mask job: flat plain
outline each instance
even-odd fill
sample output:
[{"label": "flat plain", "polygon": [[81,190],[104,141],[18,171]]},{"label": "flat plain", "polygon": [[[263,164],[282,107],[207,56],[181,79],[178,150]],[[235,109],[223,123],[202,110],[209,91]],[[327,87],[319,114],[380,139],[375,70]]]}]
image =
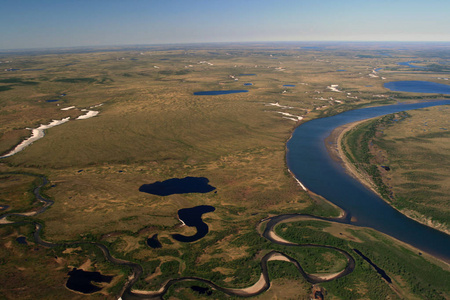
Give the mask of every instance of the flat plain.
[{"label": "flat plain", "polygon": [[[261,275],[260,258],[271,249],[288,252],[310,273],[325,276],[335,273],[344,267],[344,259],[335,251],[312,248],[296,250],[270,243],[261,237],[256,227],[262,219],[284,213],[306,213],[328,217],[338,215],[339,211],[327,202],[304,191],[288,171],[285,160],[286,143],[295,127],[305,121],[355,108],[407,101],[450,98],[444,95],[391,92],[383,87],[383,82],[398,80],[425,80],[448,84],[448,58],[443,48],[432,45],[324,44],[317,49],[295,44],[268,45],[262,44],[146,47],[134,50],[67,51],[43,53],[0,54],[0,153],[6,154],[30,135],[30,129],[69,117],[69,122],[47,129],[45,136],[16,154],[0,160],[0,205],[6,205],[1,214],[36,210],[39,206],[32,193],[34,174],[45,175],[50,182],[42,192],[55,203],[48,210],[33,217],[8,217],[16,221],[37,221],[45,226],[41,238],[50,242],[94,241],[107,246],[114,257],[140,264],[144,271],[133,286],[134,290],[155,291],[170,279],[191,276],[207,279],[222,287],[243,288],[253,285]],[[370,229],[324,221],[319,223],[289,223],[278,226],[279,234],[297,243],[331,244],[351,252],[356,261],[355,271],[345,277],[319,285],[330,299],[421,299],[450,297],[449,265]],[[88,296],[66,289],[67,273],[74,268],[115,276],[111,283],[101,283],[102,290],[88,297],[102,299],[119,297],[131,271],[126,267],[110,263],[95,246],[86,244],[74,246],[48,248],[34,242],[32,223],[0,224],[1,298],[46,299],[56,298],[81,299]],[[273,260],[269,266],[273,283],[269,290],[254,298],[267,299],[307,299],[311,293],[311,285],[285,262]],[[140,192],[139,187],[145,184],[189,176],[206,178],[216,191],[203,194],[178,194],[163,197]],[[194,235],[195,229],[182,225],[177,215],[178,209],[207,204],[217,209],[202,217],[209,227],[209,235],[193,243],[181,243],[172,238],[172,234]],[[185,282],[172,286],[165,298],[174,299],[198,299],[204,297]],[[388,283],[364,260],[351,251],[358,249],[389,274],[393,283]],[[435,66],[431,71],[415,70],[396,63],[409,60],[412,55],[424,64]],[[194,92],[216,90],[237,90],[246,89],[247,93],[197,97]],[[157,233],[163,247],[159,249],[150,248],[145,240]],[[416,117],[419,123],[424,117],[435,119],[446,110],[430,109],[427,115]],[[213,289],[213,298],[228,298],[224,293]],[[94,117],[78,119],[89,111],[99,112]],[[20,244],[15,239],[25,235],[29,244]],[[430,165],[423,163],[420,171],[425,173]],[[392,128],[388,136],[398,140]],[[442,174],[443,183],[449,174]],[[304,233],[302,238],[295,231]]]}]

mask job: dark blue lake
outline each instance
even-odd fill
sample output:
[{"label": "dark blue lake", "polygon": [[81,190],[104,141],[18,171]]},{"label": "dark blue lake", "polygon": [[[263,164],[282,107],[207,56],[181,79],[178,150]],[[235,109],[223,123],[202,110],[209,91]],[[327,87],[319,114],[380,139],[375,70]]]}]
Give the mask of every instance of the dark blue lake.
[{"label": "dark blue lake", "polygon": [[435,101],[410,104],[402,104],[368,108],[345,112],[331,117],[317,119],[307,122],[296,128],[291,138],[287,144],[287,163],[289,168],[293,173],[309,190],[322,196],[347,211],[349,215],[346,222],[350,224],[350,218],[355,216],[356,220],[352,224],[373,228],[414,246],[424,251],[450,261],[450,236],[446,234],[423,225],[408,218],[390,206],[376,194],[362,185],[359,181],[348,175],[339,162],[333,160],[329,155],[325,146],[324,139],[329,136],[333,129],[348,123],[402,111],[440,105],[450,105],[450,100]]},{"label": "dark blue lake", "polygon": [[376,72],[378,72],[383,69],[381,68],[377,68],[373,70]]},{"label": "dark blue lake", "polygon": [[283,85],[283,87],[295,87],[295,85],[294,85],[286,84],[288,85]]},{"label": "dark blue lake", "polygon": [[46,102],[56,102],[60,100],[58,99],[54,99],[50,100],[46,100]]},{"label": "dark blue lake", "polygon": [[228,94],[241,93],[245,93],[249,91],[247,90],[225,90],[221,91],[208,91],[194,92],[194,95],[223,95]]},{"label": "dark blue lake", "polygon": [[151,184],[145,184],[140,187],[139,191],[155,195],[166,196],[174,194],[197,193],[207,193],[215,190],[215,187],[208,184],[209,180],[204,177],[186,177],[181,179],[177,178],[168,179],[162,182],[158,181]]},{"label": "dark blue lake", "polygon": [[254,84],[250,83],[244,83],[244,86],[252,86]]},{"label": "dark blue lake", "polygon": [[212,206],[206,205],[202,205],[191,208],[180,209],[178,212],[179,219],[183,221],[186,226],[196,227],[197,233],[192,236],[187,236],[179,234],[173,234],[172,237],[176,240],[182,242],[193,242],[198,240],[204,237],[208,233],[209,229],[208,225],[202,220],[202,215],[206,213],[215,211],[215,208]]},{"label": "dark blue lake", "polygon": [[26,237],[22,236],[18,237],[17,236],[16,241],[20,244],[22,244],[27,245],[28,243],[26,239]]},{"label": "dark blue lake", "polygon": [[152,248],[162,248],[162,244],[159,242],[158,238],[158,234],[154,234],[152,237],[147,239],[147,245],[151,247]]},{"label": "dark blue lake", "polygon": [[113,277],[114,276],[105,276],[98,272],[90,272],[75,268],[67,274],[70,276],[66,284],[67,288],[76,291],[87,294],[97,292],[101,290],[102,288],[92,284],[91,282],[101,283],[103,282],[110,283]]},{"label": "dark blue lake", "polygon": [[450,94],[450,85],[426,81],[395,81],[389,82],[384,84],[384,87],[389,89],[392,91],[408,92],[423,93],[431,93],[446,94]]},{"label": "dark blue lake", "polygon": [[212,291],[211,288],[207,287],[195,286],[191,286],[191,289],[194,291],[198,292],[200,294],[210,296],[212,295]]}]

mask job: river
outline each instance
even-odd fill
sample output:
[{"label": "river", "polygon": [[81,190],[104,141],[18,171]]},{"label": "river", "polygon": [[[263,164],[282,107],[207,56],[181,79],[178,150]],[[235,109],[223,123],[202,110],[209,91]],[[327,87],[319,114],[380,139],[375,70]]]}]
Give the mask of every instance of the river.
[{"label": "river", "polygon": [[291,138],[287,144],[287,163],[289,168],[298,180],[309,190],[324,197],[346,211],[348,215],[344,222],[355,225],[369,227],[389,235],[397,239],[444,260],[450,263],[450,236],[437,230],[428,227],[408,218],[393,208],[377,195],[348,174],[340,163],[332,159],[328,153],[324,140],[336,128],[342,125],[366,119],[402,111],[441,105],[450,105],[450,100],[440,100],[409,104],[400,104],[360,109],[346,112],[330,117],[318,119],[307,122],[296,128]]}]

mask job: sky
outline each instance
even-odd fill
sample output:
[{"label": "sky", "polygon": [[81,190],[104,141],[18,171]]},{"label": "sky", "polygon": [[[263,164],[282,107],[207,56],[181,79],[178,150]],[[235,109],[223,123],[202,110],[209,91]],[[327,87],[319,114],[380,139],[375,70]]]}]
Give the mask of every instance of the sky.
[{"label": "sky", "polygon": [[0,22],[0,49],[16,49],[91,46],[228,42],[282,41],[450,41],[450,0],[444,0],[308,0],[119,0],[0,0],[1,17]]}]

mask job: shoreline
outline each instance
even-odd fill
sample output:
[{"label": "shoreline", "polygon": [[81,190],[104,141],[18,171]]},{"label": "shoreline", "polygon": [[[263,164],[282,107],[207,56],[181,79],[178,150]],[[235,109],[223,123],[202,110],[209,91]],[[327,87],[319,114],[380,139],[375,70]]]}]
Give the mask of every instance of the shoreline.
[{"label": "shoreline", "polygon": [[[381,198],[386,201],[379,193],[376,188],[376,186],[368,175],[362,174],[348,159],[343,150],[342,143],[343,138],[346,133],[353,129],[357,126],[364,122],[371,120],[372,118],[363,120],[346,124],[338,127],[333,130],[329,136],[325,138],[325,145],[328,152],[331,158],[336,161],[340,163],[344,168],[347,173],[378,195]],[[390,204],[389,202],[386,203]]]},{"label": "shoreline", "polygon": [[378,195],[385,202],[403,215],[421,224],[444,233],[450,235],[450,230],[444,230],[437,226],[430,226],[430,224],[418,218],[415,218],[394,206],[391,202],[387,201],[377,190],[377,186],[371,179],[369,175],[363,173],[357,169],[355,165],[350,162],[343,150],[342,143],[345,134],[362,123],[375,118],[367,119],[342,125],[334,129],[329,136],[324,139],[326,148],[331,158],[341,164],[345,170],[345,172]]}]

